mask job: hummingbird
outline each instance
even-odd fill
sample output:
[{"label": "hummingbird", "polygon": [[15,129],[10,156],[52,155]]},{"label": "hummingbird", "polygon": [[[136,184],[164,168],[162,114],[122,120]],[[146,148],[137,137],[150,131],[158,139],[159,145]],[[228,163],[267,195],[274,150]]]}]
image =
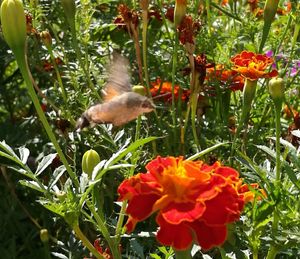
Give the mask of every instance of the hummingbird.
[{"label": "hummingbird", "polygon": [[102,92],[103,103],[96,104],[88,108],[77,121],[76,126],[76,130],[78,131],[90,125],[111,123],[115,126],[121,126],[135,119],[140,115],[144,113],[148,113],[153,111],[156,108],[151,99],[138,93],[133,92],[130,78],[128,70],[129,63],[128,60],[119,54],[115,53],[113,55],[113,60],[110,66],[108,79]]}]

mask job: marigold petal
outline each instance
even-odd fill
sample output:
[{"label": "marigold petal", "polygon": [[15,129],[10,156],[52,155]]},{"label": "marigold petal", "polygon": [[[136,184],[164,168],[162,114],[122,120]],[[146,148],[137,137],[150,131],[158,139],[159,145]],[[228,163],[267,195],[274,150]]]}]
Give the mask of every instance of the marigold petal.
[{"label": "marigold petal", "polygon": [[206,211],[204,213],[202,217],[206,224],[211,225],[223,225],[234,221],[239,219],[241,211],[244,205],[243,197],[240,197],[236,192],[231,186],[227,186],[220,194],[213,199],[205,202],[206,207]]},{"label": "marigold petal", "polygon": [[199,202],[197,203],[182,203],[178,204],[173,202],[168,206],[162,210],[161,209],[161,214],[162,216],[168,223],[177,225],[185,221],[190,222],[194,221],[200,218],[203,214],[206,208],[204,204]]},{"label": "marigold petal", "polygon": [[170,224],[159,214],[156,219],[157,224],[161,227],[160,228],[157,233],[157,240],[162,244],[166,246],[171,246],[177,250],[185,250],[190,247],[193,241],[193,237],[191,228],[187,225],[183,223],[182,224],[174,225]]},{"label": "marigold petal", "polygon": [[149,216],[154,212],[153,209],[153,205],[160,197],[160,196],[153,194],[148,194],[146,195],[140,195],[133,197],[130,201],[129,199],[127,210],[126,208],[126,213],[130,214],[132,217],[140,221],[143,220]]},{"label": "marigold petal", "polygon": [[225,242],[227,235],[227,228],[225,225],[217,226],[210,226],[206,225],[203,221],[197,221],[190,224],[196,236],[198,244],[200,245],[202,249],[207,250],[208,250],[215,246],[219,246],[223,244]]},{"label": "marigold petal", "polygon": [[131,217],[129,217],[125,226],[126,230],[127,233],[131,233],[135,228],[136,225],[139,221]]}]

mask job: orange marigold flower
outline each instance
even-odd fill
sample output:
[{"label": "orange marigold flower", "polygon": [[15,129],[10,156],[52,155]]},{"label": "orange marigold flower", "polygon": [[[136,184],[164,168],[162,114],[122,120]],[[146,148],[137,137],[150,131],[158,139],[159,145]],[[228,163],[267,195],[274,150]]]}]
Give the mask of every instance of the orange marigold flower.
[{"label": "orange marigold flower", "polygon": [[219,82],[220,86],[224,86],[229,88],[231,91],[243,90],[244,84],[244,78],[237,73],[236,71],[232,70],[226,70],[223,65],[218,65],[214,68],[211,68],[207,69],[207,75],[206,80],[209,82]]},{"label": "orange marigold flower", "polygon": [[233,66],[232,70],[236,71],[246,78],[253,81],[257,80],[260,78],[269,78],[277,76],[278,74],[277,70],[273,70],[270,72],[265,72],[265,71],[274,61],[272,58],[268,57],[264,54],[256,54],[252,52],[244,51],[241,52],[241,53],[231,58],[231,60],[234,64],[234,68]]},{"label": "orange marigold flower", "polygon": [[[164,82],[162,83],[160,78],[156,78],[158,79],[156,81],[151,83],[152,85],[151,89],[150,90],[152,97],[157,97],[157,98],[161,97],[165,102],[171,102],[172,100],[172,83],[170,82]],[[182,90],[181,99],[185,102],[188,98],[190,94],[190,91],[188,90]],[[179,94],[180,86],[176,85],[174,87],[174,94],[176,101],[179,97]]]},{"label": "orange marigold flower", "polygon": [[197,243],[204,249],[208,249],[223,244],[226,239],[227,233],[227,224],[231,223],[239,219],[245,203],[253,199],[253,196],[247,187],[243,185],[238,172],[232,168],[223,166],[217,161],[211,166],[199,161],[192,161],[184,160],[183,157],[158,157],[146,165],[147,173],[140,173],[122,182],[118,189],[120,196],[119,200],[128,200],[128,205],[126,212],[129,216],[126,226],[128,232],[133,231],[137,223],[147,218],[153,213],[157,213],[156,221],[159,226],[157,237],[158,241],[164,245],[171,246],[178,250],[184,250],[191,246],[192,243]]}]

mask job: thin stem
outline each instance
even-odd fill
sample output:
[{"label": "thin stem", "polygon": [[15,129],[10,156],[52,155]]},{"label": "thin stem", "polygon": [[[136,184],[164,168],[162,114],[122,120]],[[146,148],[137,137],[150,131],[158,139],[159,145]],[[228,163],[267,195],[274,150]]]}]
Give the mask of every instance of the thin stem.
[{"label": "thin stem", "polygon": [[50,57],[52,61],[53,66],[57,77],[58,83],[60,87],[63,99],[66,105],[67,103],[67,97],[65,89],[63,84],[62,81],[57,65],[55,59],[52,48],[50,47],[47,48],[47,49],[50,55]]},{"label": "thin stem", "polygon": [[178,35],[176,32],[174,35],[174,42],[173,50],[172,65],[172,118],[174,139],[177,140],[177,132],[176,128],[177,124],[176,115],[175,96],[175,77],[177,65],[177,49],[179,41],[178,39]]}]

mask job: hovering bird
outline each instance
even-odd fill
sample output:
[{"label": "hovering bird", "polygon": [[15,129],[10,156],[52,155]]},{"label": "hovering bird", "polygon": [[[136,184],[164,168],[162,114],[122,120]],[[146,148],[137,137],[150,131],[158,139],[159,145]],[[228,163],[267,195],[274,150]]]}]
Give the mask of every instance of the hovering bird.
[{"label": "hovering bird", "polygon": [[128,71],[129,63],[127,59],[118,54],[114,53],[113,57],[113,61],[110,66],[108,79],[103,91],[103,103],[97,104],[90,107],[86,110],[78,120],[76,124],[76,130],[79,131],[85,127],[95,124],[101,124],[110,123],[117,127],[125,124],[132,120],[136,119],[139,115],[153,111],[155,107],[151,99],[137,93],[133,92]]}]

